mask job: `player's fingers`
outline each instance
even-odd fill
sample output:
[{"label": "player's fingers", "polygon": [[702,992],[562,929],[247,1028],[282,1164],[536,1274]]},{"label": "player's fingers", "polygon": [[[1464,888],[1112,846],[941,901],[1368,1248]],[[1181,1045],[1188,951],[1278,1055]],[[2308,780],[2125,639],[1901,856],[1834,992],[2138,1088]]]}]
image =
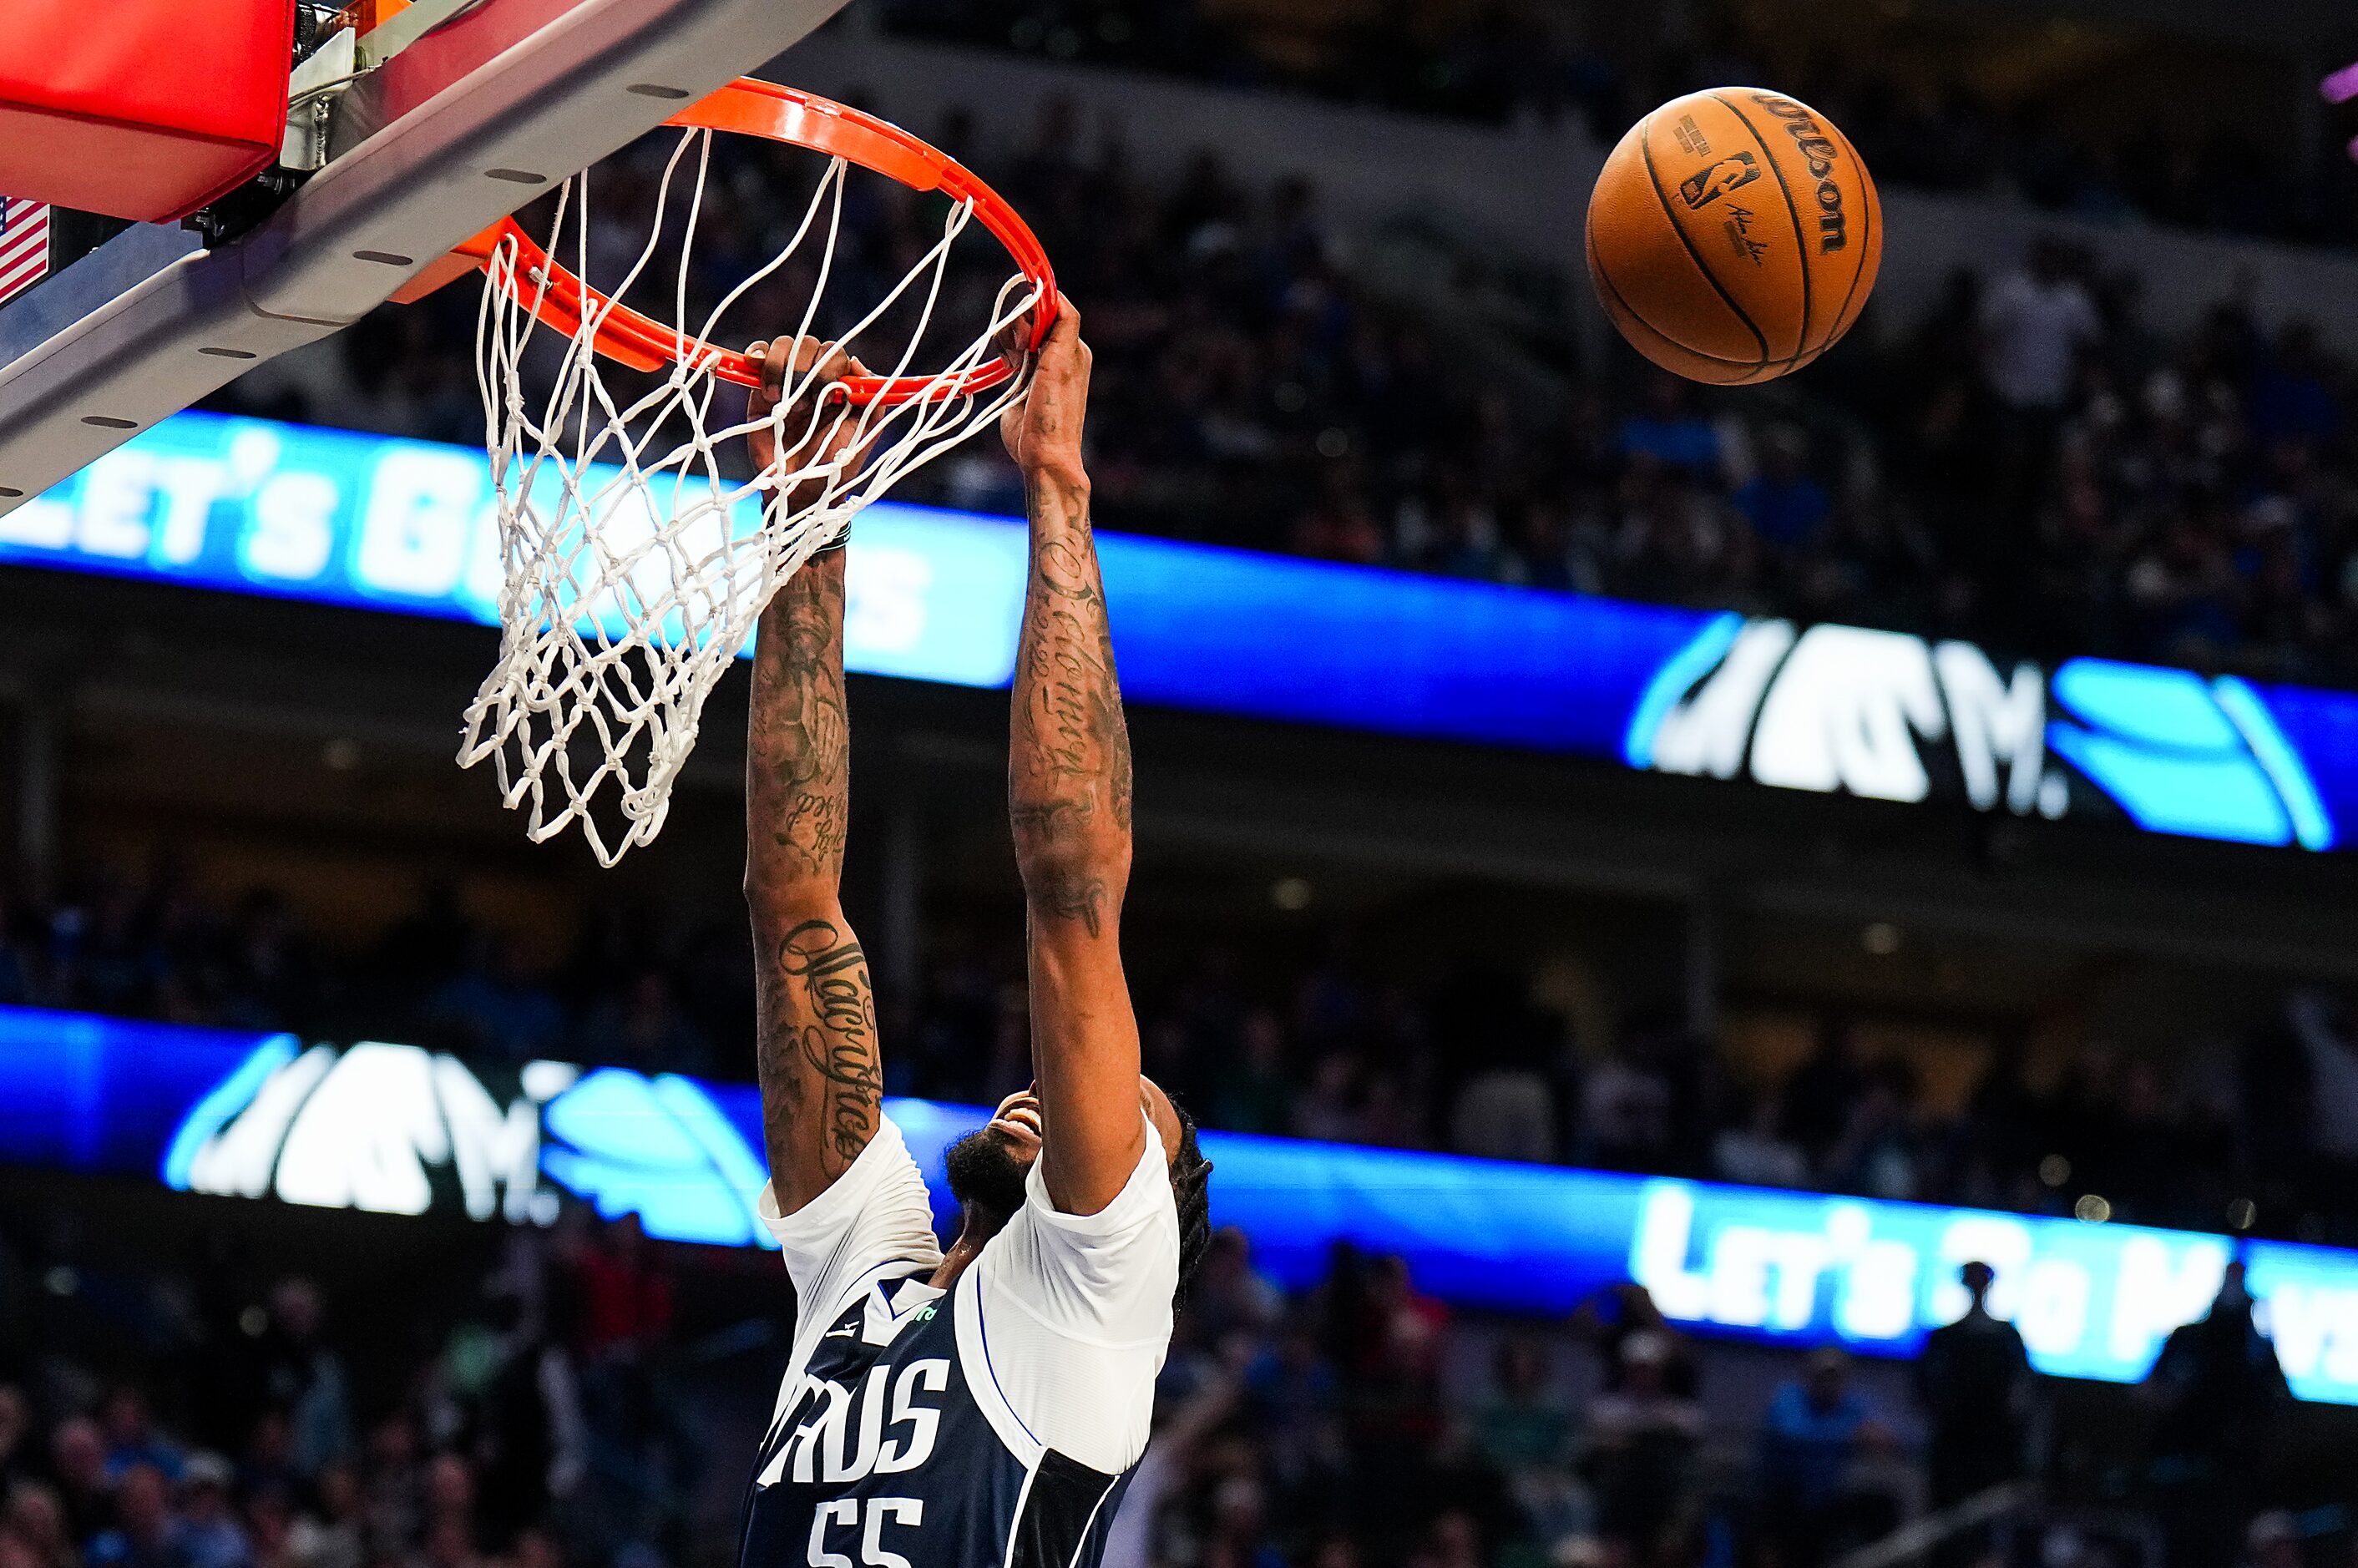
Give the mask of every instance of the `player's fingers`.
[{"label": "player's fingers", "polygon": [[994,345],[1001,356],[1011,368],[1020,372],[1030,353],[1035,310],[1027,308],[999,331],[994,340]]},{"label": "player's fingers", "polygon": [[794,355],[784,342],[774,341],[763,346],[761,391],[766,406],[773,406],[784,398],[784,384]]}]

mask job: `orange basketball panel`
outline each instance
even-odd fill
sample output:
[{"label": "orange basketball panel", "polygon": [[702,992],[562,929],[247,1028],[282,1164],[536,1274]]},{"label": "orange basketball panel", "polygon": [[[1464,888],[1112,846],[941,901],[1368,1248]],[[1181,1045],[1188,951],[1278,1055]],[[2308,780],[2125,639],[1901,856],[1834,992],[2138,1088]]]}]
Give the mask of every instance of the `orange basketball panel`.
[{"label": "orange basketball panel", "polygon": [[1801,204],[1784,167],[1790,157],[1718,93],[1704,92],[1679,99],[1655,111],[1642,123],[1642,149],[1655,187],[1697,265],[1763,335],[1769,358],[1791,359],[1808,348],[1807,327],[1812,319],[1832,321],[1833,308],[1819,309],[1807,227],[1814,221]]},{"label": "orange basketball panel", "polygon": [[1872,181],[1855,150],[1833,122],[1790,96],[1751,87],[1721,90],[1715,96],[1737,111],[1774,153],[1780,181],[1793,199],[1811,287],[1806,345],[1820,350],[1839,337],[1870,289],[1881,250],[1881,214]]},{"label": "orange basketball panel", "polygon": [[1642,148],[1651,116],[1632,129],[1608,157],[1591,200],[1587,221],[1592,268],[1599,277],[1601,292],[1617,296],[1624,310],[1647,323],[1662,340],[1713,360],[1749,366],[1778,356],[1768,341],[1704,271],[1650,176]]},{"label": "orange basketball panel", "polygon": [[1883,253],[1885,227],[1877,189],[1863,160],[1856,161],[1860,190],[1861,232],[1859,238],[1857,269],[1851,283],[1849,297],[1833,327],[1828,344],[1840,340],[1857,320],[1877,284]]},{"label": "orange basketball panel", "polygon": [[1637,316],[1624,303],[1598,266],[1593,243],[1589,250],[1590,268],[1597,297],[1617,329],[1630,344],[1653,363],[1680,376],[1708,384],[1731,385],[1771,378],[1782,368],[1782,362],[1731,362],[1701,355],[1662,336]]}]

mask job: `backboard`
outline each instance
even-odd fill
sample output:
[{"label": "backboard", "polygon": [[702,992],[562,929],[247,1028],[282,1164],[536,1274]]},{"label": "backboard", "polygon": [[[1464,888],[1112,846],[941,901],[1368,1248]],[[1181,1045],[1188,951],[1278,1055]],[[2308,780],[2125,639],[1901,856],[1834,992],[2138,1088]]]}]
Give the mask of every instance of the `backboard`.
[{"label": "backboard", "polygon": [[329,336],[379,306],[451,249],[567,176],[617,151],[674,114],[796,43],[841,7],[845,0],[421,0],[378,19],[366,16],[341,44],[352,70],[308,90],[329,107],[309,135],[318,171],[261,225],[212,249],[191,229],[138,224],[0,309],[0,515],[267,359]]}]

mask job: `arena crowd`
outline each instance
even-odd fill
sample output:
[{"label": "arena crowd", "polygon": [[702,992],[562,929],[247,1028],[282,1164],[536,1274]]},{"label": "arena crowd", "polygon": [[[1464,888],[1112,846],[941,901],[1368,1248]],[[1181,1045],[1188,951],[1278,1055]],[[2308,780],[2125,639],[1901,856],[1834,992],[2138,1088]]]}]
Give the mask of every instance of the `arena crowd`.
[{"label": "arena crowd", "polygon": [[2346,243],[2358,235],[2358,185],[2344,164],[2234,123],[2147,113],[2109,133],[2073,113],[2069,85],[2037,86],[1995,100],[1963,62],[1928,62],[1920,46],[1903,73],[1873,49],[1823,47],[1780,67],[1760,59],[1761,14],[1710,1],[1676,11],[1638,15],[1555,0],[1415,0],[1304,10],[1251,0],[889,0],[882,24],[892,33],[1044,58],[1182,76],[1263,92],[1303,92],[1342,103],[1466,121],[1581,124],[1596,142],[1610,146],[1646,108],[1688,92],[1735,83],[1777,82],[1842,125],[1885,184],[1977,195],[2113,222],[2151,222],[2313,243]]},{"label": "arena crowd", "polygon": [[[1098,360],[1090,421],[1098,514],[1104,525],[1371,566],[1968,638],[2014,655],[2115,655],[2326,685],[2358,677],[2358,446],[2350,419],[2354,372],[2301,324],[2267,335],[2229,297],[2185,339],[2159,336],[2140,317],[2139,283],[2054,240],[1984,274],[1959,273],[1923,319],[1867,319],[1849,344],[1780,387],[1714,394],[1652,371],[1617,344],[1581,355],[1565,297],[1586,282],[1460,254],[1452,288],[1519,292],[1517,323],[1471,329],[1419,300],[1360,282],[1349,264],[1370,237],[1338,232],[1302,181],[1249,189],[1206,155],[1169,186],[1139,178],[1119,146],[1053,105],[1027,146],[990,148],[988,167],[1039,232],[1068,294],[1084,304]],[[467,287],[368,318],[322,356],[257,371],[208,406],[477,444],[483,430],[471,357],[476,291]],[[807,192],[781,160],[722,141],[698,249],[697,287],[713,296],[760,269],[802,215]],[[902,192],[855,189],[827,306],[880,299],[939,236],[942,210]],[[641,243],[668,140],[611,164],[600,177],[596,244],[618,276]],[[901,497],[1000,512],[1021,510],[1013,470],[980,441],[904,481]],[[984,244],[956,251],[942,320],[983,320],[1005,265]],[[730,321],[799,321],[816,270],[798,258],[750,295]],[[980,158],[965,115],[925,129],[952,151]]]},{"label": "arena crowd", "polygon": [[[2324,987],[2290,992],[2279,1016],[2215,1051],[2177,1063],[2092,1041],[2058,1069],[2017,1040],[1991,1051],[1968,1095],[1937,1099],[1905,1051],[1863,1051],[1856,1020],[1821,1013],[1815,1044],[1790,1071],[1765,1078],[1659,1012],[1623,1017],[1606,1038],[1582,1038],[1512,970],[1465,968],[1412,987],[1355,954],[1354,934],[1339,926],[1311,944],[1314,957],[1249,974],[1234,947],[1211,942],[1139,991],[1147,1067],[1210,1128],[2043,1213],[2070,1214],[2092,1194],[2120,1221],[2356,1245],[2358,1032],[2346,998]],[[741,926],[673,929],[646,909],[595,908],[561,963],[535,963],[514,939],[473,919],[441,882],[366,948],[351,952],[306,929],[266,888],[222,908],[165,870],[145,883],[96,873],[54,902],[0,895],[0,1001],[326,1038],[406,1040],[492,1065],[544,1057],[742,1080],[752,1076],[752,958]],[[1029,1035],[1020,952],[946,921],[936,926],[921,993],[882,996],[889,1092],[989,1104],[1029,1080]]]},{"label": "arena crowd", "polygon": [[[341,1290],[281,1268],[221,1217],[130,1264],[94,1260],[71,1200],[53,1193],[0,1216],[0,1568],[698,1568],[733,1561],[735,1509],[790,1314],[773,1258],[664,1246],[569,1209],[550,1231],[446,1233],[445,1266],[385,1301],[364,1270]],[[1159,1385],[1157,1436],[1125,1498],[1106,1560],[1111,1568],[1820,1568],[1921,1513],[2039,1470],[2065,1496],[2090,1496],[2091,1478],[2064,1459],[2106,1415],[2057,1419],[2010,1329],[1981,1315],[1933,1343],[1906,1379],[1823,1350],[1805,1358],[1691,1344],[1635,1285],[1610,1288],[1563,1323],[1499,1323],[1456,1314],[1421,1291],[1401,1260],[1339,1249],[1325,1280],[1290,1296],[1257,1270],[1243,1236],[1223,1232],[1193,1287]],[[2200,1332],[2175,1338],[2155,1379],[2151,1481],[2131,1477],[2104,1509],[2021,1516],[2006,1539],[2074,1568],[2135,1568],[2140,1528],[2124,1505],[2169,1494],[2168,1465],[2208,1466],[2187,1527],[2273,1549],[2321,1530],[2276,1508],[2260,1454],[2287,1414],[2283,1379],[2248,1318],[2223,1296]],[[733,1268],[734,1305],[752,1316],[714,1322],[721,1265]],[[2247,1445],[2222,1472],[2221,1440]]]}]

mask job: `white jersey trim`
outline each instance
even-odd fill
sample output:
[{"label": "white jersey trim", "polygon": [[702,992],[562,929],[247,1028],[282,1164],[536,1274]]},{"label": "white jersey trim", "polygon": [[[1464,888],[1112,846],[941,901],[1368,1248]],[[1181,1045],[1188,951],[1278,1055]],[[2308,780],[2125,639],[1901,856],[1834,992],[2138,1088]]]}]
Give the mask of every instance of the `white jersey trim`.
[{"label": "white jersey trim", "polygon": [[953,1290],[956,1338],[968,1390],[996,1435],[1027,1470],[1025,1491],[1044,1451],[1044,1446],[1010,1405],[991,1367],[979,1287],[969,1267],[959,1282],[967,1288]]}]

